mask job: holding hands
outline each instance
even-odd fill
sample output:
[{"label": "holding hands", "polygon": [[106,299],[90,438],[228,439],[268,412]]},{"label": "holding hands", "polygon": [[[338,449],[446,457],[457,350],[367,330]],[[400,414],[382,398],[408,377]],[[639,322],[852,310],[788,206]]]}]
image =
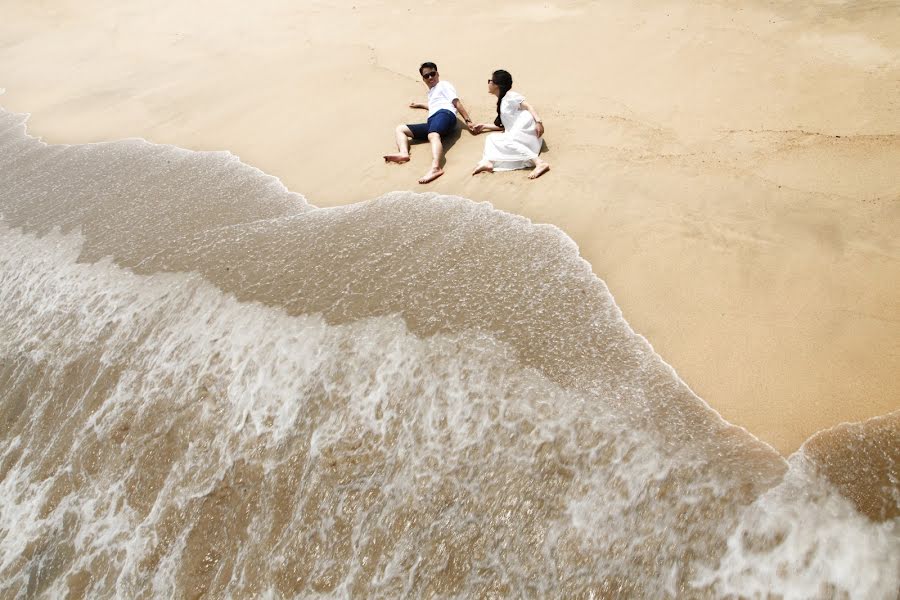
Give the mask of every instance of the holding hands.
[{"label": "holding hands", "polygon": [[[481,133],[492,131],[504,131],[504,127],[499,127],[493,124],[487,123],[481,123],[471,126],[469,129],[473,135],[477,135]],[[544,127],[541,121],[535,121],[535,130],[539,138],[543,136],[544,132]]]},{"label": "holding hands", "polygon": [[483,158],[472,171],[473,175],[501,170],[532,169],[529,179],[540,177],[550,169],[550,165],[539,156],[543,146],[544,126],[537,111],[526,101],[525,97],[512,89],[512,77],[507,71],[500,69],[493,72],[488,80],[488,92],[497,97],[496,110],[497,118],[490,122],[474,124],[452,84],[440,80],[436,64],[427,61],[419,67],[419,73],[427,89],[428,102],[409,101],[408,108],[429,110],[427,123],[401,124],[394,129],[398,152],[382,156],[387,163],[401,164],[410,162],[410,138],[421,141],[428,141],[432,150],[432,167],[418,182],[424,184],[432,182],[443,174],[442,164],[444,152],[441,136],[452,136],[459,126],[458,119],[462,119],[466,130],[473,136],[488,132],[503,132],[486,137]]},{"label": "holding hands", "polygon": [[481,123],[471,127],[470,130],[474,135],[490,131],[502,131],[503,129],[492,124],[488,123]]}]

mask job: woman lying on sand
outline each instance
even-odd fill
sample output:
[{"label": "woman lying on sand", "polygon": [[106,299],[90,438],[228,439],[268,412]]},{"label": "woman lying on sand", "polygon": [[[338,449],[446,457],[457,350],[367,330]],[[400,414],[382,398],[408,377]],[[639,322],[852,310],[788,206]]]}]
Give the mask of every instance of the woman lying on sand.
[{"label": "woman lying on sand", "polygon": [[475,135],[486,131],[498,131],[503,133],[493,133],[486,139],[483,157],[471,174],[474,175],[478,173],[533,168],[528,178],[535,179],[549,170],[550,165],[539,157],[542,146],[543,124],[533,107],[525,101],[524,96],[512,90],[512,77],[506,70],[496,70],[488,81],[488,91],[498,97],[497,106],[497,117],[493,124],[476,124],[471,129]]}]

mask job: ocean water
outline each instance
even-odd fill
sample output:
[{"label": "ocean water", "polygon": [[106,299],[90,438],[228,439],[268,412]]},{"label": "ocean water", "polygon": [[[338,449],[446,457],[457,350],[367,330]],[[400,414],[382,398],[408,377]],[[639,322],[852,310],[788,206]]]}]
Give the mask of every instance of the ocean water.
[{"label": "ocean water", "polygon": [[596,598],[895,598],[900,588],[900,412],[818,433],[788,460],[708,407],[626,322],[607,288],[562,232],[463,198],[398,192],[353,206],[321,209],[227,152],[203,153],[136,140],[68,146],[46,144],[26,134],[25,115],[0,113],[0,598],[499,597]]}]

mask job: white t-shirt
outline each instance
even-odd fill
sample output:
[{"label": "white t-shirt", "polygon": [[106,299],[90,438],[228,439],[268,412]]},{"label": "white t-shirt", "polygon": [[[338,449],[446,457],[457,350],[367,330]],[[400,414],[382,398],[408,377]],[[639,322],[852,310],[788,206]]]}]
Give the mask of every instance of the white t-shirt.
[{"label": "white t-shirt", "polygon": [[429,115],[429,117],[442,109],[448,109],[456,115],[457,111],[453,104],[453,100],[458,99],[457,92],[452,84],[446,81],[441,81],[427,91]]}]

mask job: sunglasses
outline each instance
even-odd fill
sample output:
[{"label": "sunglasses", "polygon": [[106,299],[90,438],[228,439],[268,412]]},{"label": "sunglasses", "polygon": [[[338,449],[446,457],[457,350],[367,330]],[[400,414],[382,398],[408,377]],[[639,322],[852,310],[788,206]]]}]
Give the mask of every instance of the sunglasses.
[{"label": "sunglasses", "polygon": [[433,72],[424,73],[422,74],[422,78],[428,80],[438,75],[437,71],[431,71]]},{"label": "sunglasses", "polygon": [[487,82],[489,84],[491,84],[495,82],[491,79],[488,79]]}]

